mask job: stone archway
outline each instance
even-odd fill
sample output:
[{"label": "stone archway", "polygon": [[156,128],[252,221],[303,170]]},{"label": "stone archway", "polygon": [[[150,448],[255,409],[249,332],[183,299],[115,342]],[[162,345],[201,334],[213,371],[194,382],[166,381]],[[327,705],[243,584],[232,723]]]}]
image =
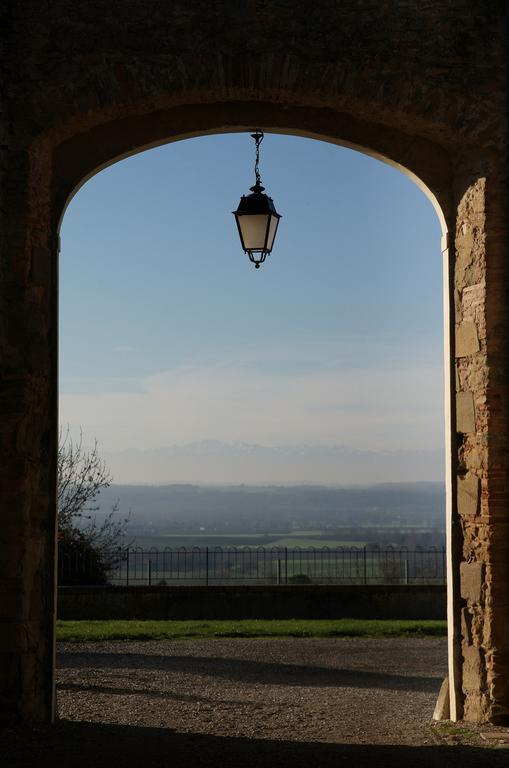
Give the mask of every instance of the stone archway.
[{"label": "stone archway", "polygon": [[144,148],[187,136],[260,126],[267,130],[302,134],[356,147],[397,164],[420,182],[436,202],[443,222],[446,275],[446,344],[450,386],[448,422],[448,538],[451,711],[453,718],[494,721],[509,717],[509,597],[507,296],[506,148],[504,19],[498,3],[464,0],[418,3],[396,0],[390,11],[377,1],[316,4],[252,1],[245,3],[153,0],[148,17],[144,0],[126,0],[121,14],[110,10],[108,2],[52,4],[49,9],[32,0],[10,1],[1,10],[6,39],[1,65],[9,74],[9,84],[2,96],[2,256],[0,276],[2,375],[0,379],[3,525],[2,621],[0,715],[50,720],[54,711],[55,506],[57,418],[57,366],[58,226],[67,201],[79,185],[105,165]]}]

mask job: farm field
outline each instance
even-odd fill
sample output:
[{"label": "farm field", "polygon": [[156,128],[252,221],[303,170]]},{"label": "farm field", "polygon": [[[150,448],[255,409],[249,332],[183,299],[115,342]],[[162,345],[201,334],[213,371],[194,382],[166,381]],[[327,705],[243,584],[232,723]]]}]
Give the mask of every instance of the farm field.
[{"label": "farm field", "polygon": [[295,531],[287,533],[282,532],[263,534],[237,533],[232,535],[199,533],[185,534],[173,534],[153,536],[136,536],[131,546],[144,549],[158,549],[183,547],[187,548],[198,547],[288,547],[362,547],[366,544],[365,540],[353,540],[331,539],[320,531]]}]

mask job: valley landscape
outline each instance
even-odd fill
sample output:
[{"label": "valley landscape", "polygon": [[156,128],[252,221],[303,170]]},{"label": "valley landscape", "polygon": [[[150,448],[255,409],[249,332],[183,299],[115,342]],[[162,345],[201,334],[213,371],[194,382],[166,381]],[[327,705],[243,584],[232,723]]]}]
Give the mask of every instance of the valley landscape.
[{"label": "valley landscape", "polygon": [[367,486],[340,487],[316,485],[260,486],[237,485],[221,486],[181,484],[161,485],[113,485],[101,492],[98,520],[118,501],[120,515],[128,518],[123,543],[144,548],[226,546],[312,547],[371,546],[441,547],[444,543],[445,517],[445,490],[442,482],[417,483],[391,483]]}]

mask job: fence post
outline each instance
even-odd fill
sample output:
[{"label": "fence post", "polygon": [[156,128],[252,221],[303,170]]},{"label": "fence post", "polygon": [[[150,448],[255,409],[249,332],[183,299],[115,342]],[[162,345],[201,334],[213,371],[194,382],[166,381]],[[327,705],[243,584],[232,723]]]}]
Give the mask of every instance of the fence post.
[{"label": "fence post", "polygon": [[288,584],[288,548],[289,547],[285,546],[285,584]]},{"label": "fence post", "polygon": [[152,578],[152,563],[150,558],[149,557],[148,564],[148,585],[151,586]]},{"label": "fence post", "polygon": [[205,559],[206,569],[206,584],[208,587],[209,583],[209,548],[207,545],[206,550],[206,555]]},{"label": "fence post", "polygon": [[127,548],[127,552],[126,569],[126,586],[129,586],[129,563],[130,557],[129,552],[129,548]]},{"label": "fence post", "polygon": [[281,583],[281,561],[278,557],[277,562],[277,584],[280,585]]},{"label": "fence post", "polygon": [[404,581],[405,585],[408,585],[409,581],[409,562],[407,557],[404,562]]},{"label": "fence post", "polygon": [[367,583],[367,559],[366,546],[364,546],[363,549],[363,582],[365,586]]}]

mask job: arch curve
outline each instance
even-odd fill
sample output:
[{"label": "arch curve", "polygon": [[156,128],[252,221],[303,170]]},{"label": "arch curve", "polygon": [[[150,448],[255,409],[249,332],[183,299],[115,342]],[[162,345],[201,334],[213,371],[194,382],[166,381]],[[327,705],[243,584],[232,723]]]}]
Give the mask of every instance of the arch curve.
[{"label": "arch curve", "polygon": [[262,127],[266,132],[300,136],[332,143],[358,151],[397,168],[411,179],[431,201],[440,222],[443,238],[448,232],[447,218],[450,213],[451,162],[448,153],[441,147],[427,140],[389,129],[382,130],[379,124],[365,121],[345,113],[310,107],[292,107],[266,102],[233,102],[179,106],[162,112],[122,116],[75,135],[56,146],[53,152],[52,196],[53,225],[58,230],[68,204],[82,185],[97,173],[116,162],[143,151],[172,142],[199,136],[252,130],[254,125]]}]

